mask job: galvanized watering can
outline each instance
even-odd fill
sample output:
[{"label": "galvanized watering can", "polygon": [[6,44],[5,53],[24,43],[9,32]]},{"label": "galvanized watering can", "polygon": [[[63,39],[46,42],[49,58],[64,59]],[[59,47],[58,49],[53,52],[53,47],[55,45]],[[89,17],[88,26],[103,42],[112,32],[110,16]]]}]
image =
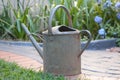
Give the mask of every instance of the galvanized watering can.
[{"label": "galvanized watering can", "polygon": [[[65,75],[73,75],[80,74],[81,72],[81,56],[83,52],[90,42],[91,40],[91,35],[89,31],[87,30],[82,30],[80,31],[76,29],[72,28],[72,22],[71,17],[68,11],[64,6],[60,5],[59,5],[54,8],[53,9],[50,14],[48,30],[43,32],[43,39],[44,37],[43,45],[43,49],[41,49],[41,48],[33,37],[24,24],[22,24],[22,28],[24,29],[26,33],[29,37],[35,47],[40,55],[43,59],[44,65],[44,72],[52,73],[56,75],[60,74]],[[63,25],[52,27],[52,20],[57,9],[58,9],[61,8],[66,12],[68,17],[69,25],[68,27]],[[81,50],[80,39],[80,34],[84,32],[88,34],[89,39],[84,48],[82,49]]]}]

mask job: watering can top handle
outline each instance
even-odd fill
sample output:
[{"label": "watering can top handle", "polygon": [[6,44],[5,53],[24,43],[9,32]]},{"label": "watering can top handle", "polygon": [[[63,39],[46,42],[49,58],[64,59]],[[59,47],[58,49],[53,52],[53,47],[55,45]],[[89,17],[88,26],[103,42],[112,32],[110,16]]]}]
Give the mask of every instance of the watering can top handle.
[{"label": "watering can top handle", "polygon": [[68,8],[66,8],[62,5],[57,5],[55,8],[54,7],[50,13],[49,21],[48,26],[48,34],[53,34],[52,31],[52,20],[56,11],[58,11],[56,10],[60,8],[64,9],[64,10],[67,14],[69,23],[69,27],[72,27],[72,21],[69,11],[66,9]]}]

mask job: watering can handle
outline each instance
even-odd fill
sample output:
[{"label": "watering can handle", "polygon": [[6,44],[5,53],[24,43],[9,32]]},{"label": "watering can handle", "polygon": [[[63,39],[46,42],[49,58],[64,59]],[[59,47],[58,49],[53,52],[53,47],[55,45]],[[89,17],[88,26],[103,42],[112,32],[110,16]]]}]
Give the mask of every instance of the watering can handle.
[{"label": "watering can handle", "polygon": [[58,8],[63,8],[64,10],[67,14],[69,23],[69,27],[72,27],[72,21],[69,11],[66,9],[68,8],[66,8],[62,5],[57,5],[56,7],[51,10],[49,19],[48,28],[48,34],[52,35],[53,34],[52,31],[52,20],[54,16],[54,15]]},{"label": "watering can handle", "polygon": [[78,56],[79,57],[80,57],[89,44],[92,39],[92,37],[91,33],[87,30],[82,30],[81,29],[80,34],[85,33],[89,34],[88,35],[88,39],[89,38],[86,44],[83,48]]}]

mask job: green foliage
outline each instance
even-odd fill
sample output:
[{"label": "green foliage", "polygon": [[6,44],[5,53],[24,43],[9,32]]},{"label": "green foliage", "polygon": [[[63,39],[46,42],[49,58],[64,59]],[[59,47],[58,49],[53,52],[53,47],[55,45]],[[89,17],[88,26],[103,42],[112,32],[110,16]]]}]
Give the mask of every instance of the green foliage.
[{"label": "green foliage", "polygon": [[[36,33],[41,31],[44,30],[45,27],[47,23],[46,19],[48,19],[48,9],[47,11],[48,7],[46,6],[38,5],[37,8],[40,10],[37,10],[39,14],[35,15],[34,16],[31,10],[34,7],[32,6],[36,7],[35,4],[34,5],[30,5],[30,0],[27,0],[25,3],[25,0],[22,0],[22,2],[19,0],[17,0],[17,4],[14,4],[18,6],[16,7],[14,6],[10,0],[7,0],[7,5],[4,4],[4,0],[2,0],[4,8],[3,7],[4,12],[3,10],[2,13],[0,16],[0,31],[1,35],[0,33],[1,37],[0,38],[2,39],[6,38],[5,39],[23,40],[28,40],[28,37],[27,36],[21,27],[21,23],[23,23],[27,26],[31,33]],[[44,28],[39,27],[41,26]]]},{"label": "green foliage", "polygon": [[54,76],[51,74],[40,72],[42,71],[36,72],[30,69],[25,69],[20,67],[14,63],[6,62],[5,61],[0,59],[0,80],[64,80],[66,79],[62,76]]},{"label": "green foliage", "polygon": [[120,47],[120,39],[119,37],[116,41],[117,46]]},{"label": "green foliage", "polygon": [[[8,1],[7,5],[4,4],[4,0],[2,0],[3,7],[4,7],[2,12],[0,15],[0,32],[2,37],[0,38],[8,38],[24,40],[28,40],[28,39],[21,27],[21,22],[25,24],[32,33],[40,33],[48,27],[48,21],[50,14],[51,9],[57,5],[64,5],[69,11],[71,15],[73,23],[73,27],[80,30],[85,29],[89,30],[92,33],[93,39],[97,39],[96,38],[98,34],[98,30],[101,28],[99,24],[97,24],[94,20],[95,16],[99,16],[102,17],[102,26],[106,31],[106,36],[111,38],[116,31],[119,36],[120,33],[119,31],[120,27],[120,21],[116,16],[120,11],[118,10],[116,10],[115,5],[118,1],[119,0],[111,0],[111,2],[110,5],[106,4],[105,4],[107,0],[103,0],[100,2],[102,3],[98,3],[97,0],[48,0],[48,4],[47,5],[41,4],[42,2],[43,4],[44,0],[40,0],[41,3],[36,3],[38,5],[29,5],[29,0],[26,1],[28,1],[26,5],[24,5],[25,1],[25,0],[23,0],[21,3],[20,0],[17,0],[17,8],[16,8],[12,5],[10,0],[8,0]],[[61,24],[68,25],[68,23],[69,23],[67,19],[66,14],[62,9],[59,9],[55,14],[55,16],[52,22],[52,26],[59,25],[63,25]],[[36,13],[37,11],[37,14],[33,14]],[[35,6],[35,8],[32,7]]]},{"label": "green foliage", "polygon": [[[9,15],[10,15],[9,10],[10,12],[9,7],[9,5],[6,6],[4,2],[4,0],[1,0],[3,8],[3,10],[0,15],[0,36],[1,36],[6,32],[8,32],[10,35],[9,29],[11,25],[11,19]],[[4,27],[3,28],[3,26],[4,26]]]}]

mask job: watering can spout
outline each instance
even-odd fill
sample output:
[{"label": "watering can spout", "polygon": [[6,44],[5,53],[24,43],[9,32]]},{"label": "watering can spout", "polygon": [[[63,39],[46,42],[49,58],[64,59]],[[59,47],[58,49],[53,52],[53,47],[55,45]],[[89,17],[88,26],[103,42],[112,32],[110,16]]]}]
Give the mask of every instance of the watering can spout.
[{"label": "watering can spout", "polygon": [[43,50],[39,45],[32,35],[29,31],[27,27],[26,28],[25,24],[22,23],[22,26],[23,30],[24,30],[31,41],[32,43],[35,47],[42,59],[43,59]]}]

